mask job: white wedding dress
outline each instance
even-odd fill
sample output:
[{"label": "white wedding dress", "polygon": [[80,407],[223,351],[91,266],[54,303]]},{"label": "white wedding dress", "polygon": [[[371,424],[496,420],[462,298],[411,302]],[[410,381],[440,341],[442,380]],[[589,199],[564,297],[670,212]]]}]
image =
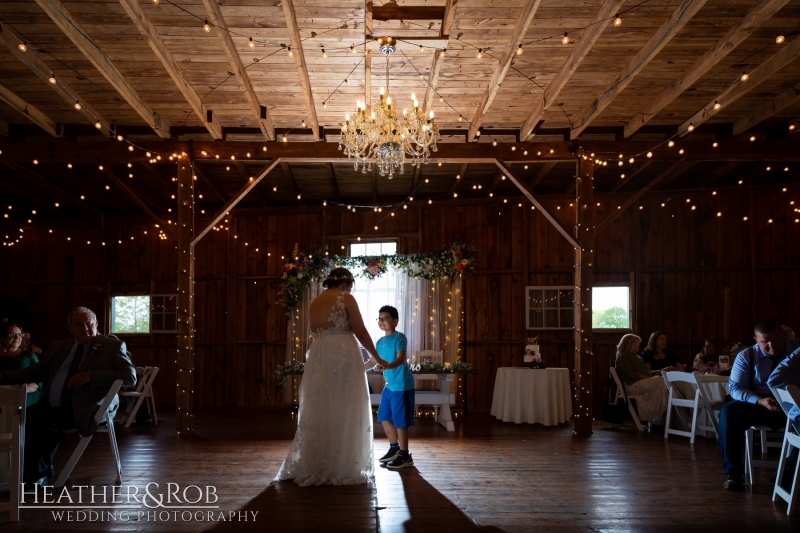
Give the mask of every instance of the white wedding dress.
[{"label": "white wedding dress", "polygon": [[342,295],[337,298],[328,321],[335,327],[312,332],[313,342],[307,354],[304,372],[299,391],[298,428],[289,453],[274,480],[292,480],[300,486],[323,485],[349,485],[365,483],[373,474],[373,437],[372,414],[365,371],[360,350],[351,330]]}]

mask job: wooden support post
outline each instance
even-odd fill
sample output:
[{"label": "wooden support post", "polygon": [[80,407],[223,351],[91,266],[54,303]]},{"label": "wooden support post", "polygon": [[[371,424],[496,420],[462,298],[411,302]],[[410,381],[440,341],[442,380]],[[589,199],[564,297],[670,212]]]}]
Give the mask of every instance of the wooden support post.
[{"label": "wooden support post", "polygon": [[176,401],[176,429],[178,433],[188,433],[193,431],[193,396],[195,363],[194,348],[194,246],[192,242],[194,234],[194,183],[192,167],[188,158],[183,158],[178,165],[178,274],[178,298],[177,302],[178,324],[177,372]]},{"label": "wooden support post", "polygon": [[593,281],[593,259],[595,208],[593,197],[593,158],[583,158],[583,150],[579,149],[578,154],[576,180],[576,222],[574,230],[576,239],[584,246],[575,248],[574,278],[575,290],[574,325],[575,360],[574,381],[576,404],[575,424],[574,433],[584,435],[592,434],[592,406],[593,398],[592,389],[593,349],[591,300]]}]

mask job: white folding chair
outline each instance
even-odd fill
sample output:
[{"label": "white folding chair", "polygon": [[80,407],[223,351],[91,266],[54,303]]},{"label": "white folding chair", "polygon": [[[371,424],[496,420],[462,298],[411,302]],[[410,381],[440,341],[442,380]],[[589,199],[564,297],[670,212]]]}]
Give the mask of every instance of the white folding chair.
[{"label": "white folding chair", "polygon": [[[719,439],[719,428],[718,413],[725,404],[724,397],[719,400],[714,400],[714,387],[719,387],[720,381],[717,376],[709,375],[705,375],[695,372],[693,376],[702,400],[701,406],[705,410],[712,425],[712,428]],[[703,425],[702,430],[708,427]]]},{"label": "white folding chair", "polygon": [[[121,463],[114,428],[113,420],[108,417],[108,409],[122,386],[122,380],[117,379],[112,385],[99,408],[94,418],[98,426],[96,433],[108,433],[110,442],[116,465],[117,478],[117,482],[121,482]],[[53,486],[58,488],[63,487],[72,471],[92,438],[92,435],[88,436],[82,436],[66,465]]]},{"label": "white folding chair", "polygon": [[11,433],[0,433],[0,452],[6,452],[10,454],[10,482],[0,484],[0,490],[10,490],[9,503],[0,503],[0,512],[8,510],[10,515],[10,521],[19,521],[20,488],[23,477],[24,449],[24,432],[26,412],[26,383],[19,386],[6,386],[0,387],[0,405],[11,422]]},{"label": "white folding chair", "polygon": [[613,378],[616,384],[617,392],[615,399],[623,398],[628,406],[629,411],[639,431],[645,431],[636,412],[630,400],[638,398],[635,396],[629,396],[618,376],[614,367],[610,367],[610,374]]},{"label": "white folding chair", "polygon": [[[670,371],[662,370],[662,375],[666,383],[669,390],[669,396],[664,437],[666,440],[670,434],[689,437],[692,445],[695,441],[698,413],[702,403],[700,392],[693,375],[678,371]],[[677,408],[688,408],[692,410],[692,419],[689,427],[690,431],[677,430],[670,427],[673,407]],[[694,393],[692,398],[683,395],[682,391],[678,388],[677,383],[686,383],[690,386]],[[690,423],[685,422],[687,426]]]},{"label": "white folding chair", "polygon": [[154,395],[152,385],[160,367],[136,367],[138,379],[137,387],[135,391],[120,391],[118,396],[131,398],[125,411],[128,416],[126,421],[124,427],[129,427],[134,419],[142,403],[145,402],[148,413],[154,419],[156,426],[158,423],[154,400]]},{"label": "white folding chair", "polygon": [[787,416],[787,424],[785,429],[780,458],[778,466],[772,500],[776,501],[777,496],[787,502],[787,515],[792,516],[795,511],[798,500],[798,479],[800,475],[800,459],[796,462],[790,490],[786,492],[781,483],[786,467],[786,462],[792,448],[800,450],[800,435],[790,416],[791,407],[800,409],[800,389],[793,385],[788,385],[785,390],[771,387],[772,392]]}]

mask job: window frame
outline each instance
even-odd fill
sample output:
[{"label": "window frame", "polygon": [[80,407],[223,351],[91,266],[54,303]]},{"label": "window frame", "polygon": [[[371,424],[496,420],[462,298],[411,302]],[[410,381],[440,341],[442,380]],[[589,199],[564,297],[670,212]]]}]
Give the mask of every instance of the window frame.
[{"label": "window frame", "polygon": [[[150,297],[151,298],[150,305],[150,322],[152,327],[153,321],[153,297],[170,297],[175,298],[176,302],[176,307],[174,312],[175,316],[175,324],[176,328],[173,330],[169,330],[165,329],[161,330],[154,330],[151,326],[150,333],[153,334],[177,334],[178,332],[177,326],[178,322],[177,318],[178,314],[177,305],[177,301],[178,295],[175,293],[170,294],[168,293],[161,293],[157,294],[151,294]],[[163,312],[159,313],[165,316],[170,313]]]},{"label": "window frame", "polygon": [[[530,300],[529,294],[531,290],[571,290],[573,293],[573,301],[571,307],[560,307],[554,308],[559,311],[559,325],[560,323],[560,311],[565,310],[570,310],[574,315],[575,305],[575,294],[578,288],[573,285],[562,285],[552,286],[549,285],[545,286],[526,286],[524,298],[525,306],[525,322],[526,330],[535,331],[569,331],[574,330],[574,317],[573,320],[573,325],[568,327],[531,327],[530,320],[530,313],[531,309],[528,304]],[[542,307],[543,310],[548,308]]]},{"label": "window frame", "polygon": [[362,237],[360,241],[356,239],[349,239],[345,241],[347,257],[375,257],[368,255],[364,256],[358,255],[352,255],[351,251],[351,247],[353,244],[384,243],[394,243],[396,246],[396,251],[394,255],[400,255],[400,239],[396,237],[376,237],[364,238]]},{"label": "window frame", "polygon": [[[628,282],[620,281],[594,282],[591,288],[600,287],[628,287],[628,316],[629,326],[626,328],[596,328],[592,327],[592,332],[606,332],[610,333],[625,332],[633,332],[634,316],[634,292],[633,274]],[[594,307],[591,311],[593,318]]]},{"label": "window frame", "polygon": [[151,320],[147,332],[117,332],[113,331],[115,314],[114,309],[114,299],[122,297],[139,297],[146,296],[149,298],[148,307],[148,317],[150,317],[152,312],[152,299],[150,293],[118,293],[109,295],[109,312],[108,317],[109,319],[108,330],[111,335],[118,336],[136,336],[140,337],[144,336],[148,336],[152,334],[150,326]]}]

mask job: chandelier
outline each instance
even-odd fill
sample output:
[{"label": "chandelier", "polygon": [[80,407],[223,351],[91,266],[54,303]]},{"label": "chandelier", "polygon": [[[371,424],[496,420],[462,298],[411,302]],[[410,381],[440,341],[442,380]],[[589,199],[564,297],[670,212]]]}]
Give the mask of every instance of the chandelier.
[{"label": "chandelier", "polygon": [[345,114],[345,123],[341,129],[339,148],[347,154],[348,159],[354,158],[354,169],[357,171],[360,163],[362,173],[371,172],[373,162],[381,175],[392,179],[395,171],[403,175],[407,154],[411,159],[412,165],[427,164],[431,151],[437,152],[436,143],[440,138],[438,125],[435,123],[433,110],[426,116],[414,93],[411,94],[412,103],[402,111],[402,118],[398,118],[397,102],[389,87],[389,58],[396,50],[394,37],[383,37],[378,40],[381,53],[386,56],[386,85],[380,88],[380,98],[374,102],[368,114],[365,102],[358,101],[355,114]]}]

